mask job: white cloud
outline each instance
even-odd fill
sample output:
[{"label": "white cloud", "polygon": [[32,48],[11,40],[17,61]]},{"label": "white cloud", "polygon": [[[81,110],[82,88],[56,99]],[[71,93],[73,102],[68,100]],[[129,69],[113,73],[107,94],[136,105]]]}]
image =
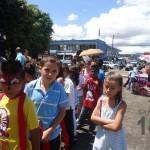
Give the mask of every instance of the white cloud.
[{"label": "white cloud", "polygon": [[121,3],[121,0],[117,0],[116,3],[119,4]]},{"label": "white cloud", "polygon": [[67,18],[68,21],[73,21],[77,19],[78,17],[78,15],[74,14],[70,14]]},{"label": "white cloud", "polygon": [[77,26],[77,25],[70,24],[66,26],[60,26],[56,24],[54,24],[53,27],[54,32],[53,37],[54,40],[58,40],[65,39],[63,40],[72,39],[82,39],[80,38],[84,36],[83,34],[83,30],[81,26]]},{"label": "white cloud", "polygon": [[150,1],[148,0],[124,0],[125,5],[130,6],[135,6],[139,8],[141,12],[142,9],[144,11],[142,12],[147,12],[148,11],[149,13],[150,9],[149,7],[150,5]]},{"label": "white cloud", "polygon": [[107,13],[100,14],[100,16],[98,17],[93,17],[82,26],[73,25],[69,25],[64,27],[56,25],[54,25],[54,29],[55,33],[59,33],[57,35],[63,36],[72,39],[72,38],[79,39],[97,39],[98,37],[98,32],[100,27],[101,34],[100,39],[104,40],[107,44],[111,45],[112,41],[112,37],[114,34],[114,47],[120,48],[121,49],[123,53],[131,53],[149,51],[150,53],[150,4],[150,0],[124,0],[124,4],[122,7],[118,8],[113,8]]}]

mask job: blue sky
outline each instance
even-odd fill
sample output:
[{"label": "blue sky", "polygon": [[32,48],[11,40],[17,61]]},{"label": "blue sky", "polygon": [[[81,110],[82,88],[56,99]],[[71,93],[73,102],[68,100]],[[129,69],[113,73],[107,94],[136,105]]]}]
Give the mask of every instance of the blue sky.
[{"label": "blue sky", "polygon": [[75,14],[79,16],[78,20],[74,20],[73,23],[80,25],[84,24],[84,23],[94,16],[96,16],[95,17],[100,15],[100,13],[104,13],[108,12],[111,8],[117,8],[118,6],[115,0],[76,0],[56,0],[52,1],[46,0],[28,0],[28,3],[37,5],[39,9],[49,14],[52,19],[54,23],[63,25],[67,25],[69,21],[67,21],[67,17],[71,14]]},{"label": "blue sky", "polygon": [[[150,1],[148,0],[51,0],[53,1],[45,0],[28,0],[28,3],[37,5],[39,9],[44,12],[48,13],[53,21],[53,27],[54,33],[52,38],[55,40],[66,39],[96,39],[98,38],[104,41],[109,45],[111,45],[112,39],[113,34],[114,36],[114,46],[122,50],[122,53],[131,53],[150,51]],[[99,38],[98,31],[100,27],[101,34]]]}]

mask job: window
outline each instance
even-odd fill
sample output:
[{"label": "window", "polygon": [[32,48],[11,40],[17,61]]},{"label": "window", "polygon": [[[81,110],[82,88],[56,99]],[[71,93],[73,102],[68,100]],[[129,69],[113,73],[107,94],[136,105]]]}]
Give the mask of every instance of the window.
[{"label": "window", "polygon": [[60,51],[63,51],[63,45],[60,45]]},{"label": "window", "polygon": [[63,55],[57,55],[57,57],[59,60],[63,60]]},{"label": "window", "polygon": [[96,45],[89,45],[89,49],[96,49]]},{"label": "window", "polygon": [[73,58],[73,56],[71,55],[65,55],[64,59],[67,60],[72,60]]},{"label": "window", "polygon": [[76,50],[80,50],[80,45],[76,45],[75,51]]},{"label": "window", "polygon": [[73,50],[73,46],[72,45],[68,45],[67,48],[67,50]]}]

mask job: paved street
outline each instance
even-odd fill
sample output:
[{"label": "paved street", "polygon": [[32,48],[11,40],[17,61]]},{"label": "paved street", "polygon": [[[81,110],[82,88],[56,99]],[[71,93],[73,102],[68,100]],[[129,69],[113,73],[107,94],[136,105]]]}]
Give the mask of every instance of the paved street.
[{"label": "paved street", "polygon": [[[150,97],[146,97],[132,94],[131,93],[128,89],[127,91],[124,87],[123,92],[123,98],[126,102],[128,107],[124,118],[124,123],[123,121],[126,131],[127,140],[128,146],[128,150],[150,150],[150,104],[149,99],[150,101]],[[83,129],[79,130],[78,131],[77,139],[76,143],[73,148],[70,149],[72,150],[90,150],[92,149],[92,145],[94,138],[94,134],[91,134],[88,130],[88,126],[85,126]],[[124,71],[124,69],[122,70],[114,70],[125,76],[127,76],[128,72]],[[127,78],[124,77],[124,82]]]}]

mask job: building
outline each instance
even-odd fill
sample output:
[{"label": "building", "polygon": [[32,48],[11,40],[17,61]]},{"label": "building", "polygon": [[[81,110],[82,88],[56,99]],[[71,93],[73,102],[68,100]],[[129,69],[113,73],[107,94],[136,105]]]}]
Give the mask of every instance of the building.
[{"label": "building", "polygon": [[106,53],[107,57],[107,60],[112,61],[110,60],[117,61],[120,56],[119,53],[120,52],[122,51],[114,47],[112,48],[111,46],[107,45],[107,55]]},{"label": "building", "polygon": [[115,48],[113,48],[106,44],[107,43],[103,41],[98,39],[92,40],[77,40],[71,39],[73,40],[59,40],[51,41],[51,46],[50,51],[56,50],[58,54],[59,53],[62,52],[66,53],[71,52],[69,53],[74,53],[76,52],[85,50],[90,49],[101,49],[104,53],[100,55],[100,57],[106,60],[117,60],[120,50]]}]

